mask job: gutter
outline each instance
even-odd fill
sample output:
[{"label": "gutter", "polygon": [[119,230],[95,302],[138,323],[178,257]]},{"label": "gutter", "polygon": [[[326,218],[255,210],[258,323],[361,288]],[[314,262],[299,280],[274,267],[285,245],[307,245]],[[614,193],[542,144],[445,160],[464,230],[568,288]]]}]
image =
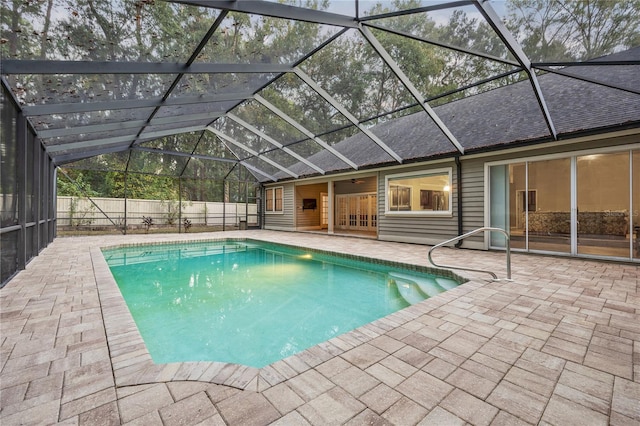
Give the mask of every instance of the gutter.
[{"label": "gutter", "polygon": [[[457,221],[458,235],[463,235],[463,218],[462,195],[462,168],[459,154],[457,155],[455,157],[456,170],[457,188]],[[463,245],[463,240],[460,240],[455,243],[454,248],[459,248]]]}]

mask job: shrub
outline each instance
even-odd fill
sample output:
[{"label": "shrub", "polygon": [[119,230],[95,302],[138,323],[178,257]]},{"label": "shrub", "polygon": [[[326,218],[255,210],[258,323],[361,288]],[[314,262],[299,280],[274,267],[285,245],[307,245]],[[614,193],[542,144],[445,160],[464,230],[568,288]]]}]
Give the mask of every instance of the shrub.
[{"label": "shrub", "polygon": [[148,233],[149,229],[153,224],[153,219],[150,215],[149,217],[143,216],[142,219],[143,224],[145,227],[146,232]]}]

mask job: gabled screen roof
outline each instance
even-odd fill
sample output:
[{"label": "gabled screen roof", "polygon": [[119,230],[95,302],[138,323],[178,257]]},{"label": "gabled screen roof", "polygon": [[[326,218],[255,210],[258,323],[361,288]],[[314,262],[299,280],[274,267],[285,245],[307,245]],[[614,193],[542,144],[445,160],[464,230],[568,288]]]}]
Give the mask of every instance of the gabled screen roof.
[{"label": "gabled screen roof", "polygon": [[109,1],[55,0],[48,2],[2,2],[0,50],[2,57],[2,81],[56,164],[113,169],[191,177],[198,175],[195,169],[223,175],[239,163],[259,181],[267,182],[468,153],[516,143],[532,143],[617,128],[638,127],[640,120],[640,17],[632,1],[543,0],[473,1],[361,0],[204,1],[116,0]]}]

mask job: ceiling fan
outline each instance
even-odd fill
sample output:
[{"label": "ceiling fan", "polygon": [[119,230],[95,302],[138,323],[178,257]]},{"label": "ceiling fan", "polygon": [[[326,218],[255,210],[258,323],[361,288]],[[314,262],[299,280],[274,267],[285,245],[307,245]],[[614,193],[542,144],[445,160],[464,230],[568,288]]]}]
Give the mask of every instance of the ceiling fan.
[{"label": "ceiling fan", "polygon": [[355,179],[351,179],[351,183],[354,184],[360,184],[365,182],[366,181],[361,179],[357,179],[353,178]]}]

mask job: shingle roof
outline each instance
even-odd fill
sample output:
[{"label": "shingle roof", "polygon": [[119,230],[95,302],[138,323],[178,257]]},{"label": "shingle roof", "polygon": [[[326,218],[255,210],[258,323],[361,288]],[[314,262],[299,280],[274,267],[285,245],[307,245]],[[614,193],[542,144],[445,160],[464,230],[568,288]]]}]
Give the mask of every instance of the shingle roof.
[{"label": "shingle roof", "polygon": [[[432,2],[328,2],[264,1],[222,2],[170,0],[166,2],[103,1],[105,8],[84,8],[81,1],[31,3],[5,10],[12,16],[26,16],[15,27],[2,27],[1,96],[19,109],[55,164],[81,168],[120,167],[122,153],[126,153],[126,171],[146,173],[148,168],[172,177],[188,176],[203,162],[224,174],[231,161],[261,182],[455,155],[520,143],[530,143],[623,126],[637,125],[638,79],[633,72],[640,64],[638,48],[597,59],[579,46],[592,33],[579,35],[557,51],[529,51],[536,35],[520,29],[511,4],[493,7],[491,2],[447,0]],[[615,47],[599,46],[602,51],[621,49],[637,40],[638,28],[619,29],[614,16],[594,15],[603,20],[598,37],[624,37]],[[123,31],[95,33],[81,29],[101,27],[102,18]],[[422,110],[423,97],[430,97],[436,113],[408,115]],[[493,90],[499,83],[519,78],[521,82]],[[532,57],[561,62],[530,63]],[[557,74],[578,73],[584,81]],[[633,16],[629,5],[618,12]],[[544,2],[533,7],[546,7],[557,2]],[[449,103],[444,102],[467,94],[466,98]],[[161,158],[162,168],[151,165]],[[560,71],[549,67],[566,66]]]},{"label": "shingle roof", "polygon": [[[529,79],[485,92],[436,107],[435,111],[464,147],[466,153],[497,148],[522,143],[548,142],[553,140],[536,101]],[[640,127],[640,95],[623,90],[604,86],[558,74],[548,73],[540,76],[538,80],[557,132],[559,140],[574,135],[630,126]],[[375,126],[370,130],[406,161],[425,160],[431,158],[456,155],[457,151],[427,115],[422,111]],[[564,70],[577,76],[636,91],[640,88],[640,75],[634,65],[573,66]],[[393,163],[392,158],[361,132],[333,146],[361,167]],[[334,172],[348,169],[344,164],[329,152],[323,151],[309,157],[310,161],[327,171]],[[640,61],[640,47],[593,60],[598,61]],[[289,168],[302,175],[316,173],[302,163]]]}]

